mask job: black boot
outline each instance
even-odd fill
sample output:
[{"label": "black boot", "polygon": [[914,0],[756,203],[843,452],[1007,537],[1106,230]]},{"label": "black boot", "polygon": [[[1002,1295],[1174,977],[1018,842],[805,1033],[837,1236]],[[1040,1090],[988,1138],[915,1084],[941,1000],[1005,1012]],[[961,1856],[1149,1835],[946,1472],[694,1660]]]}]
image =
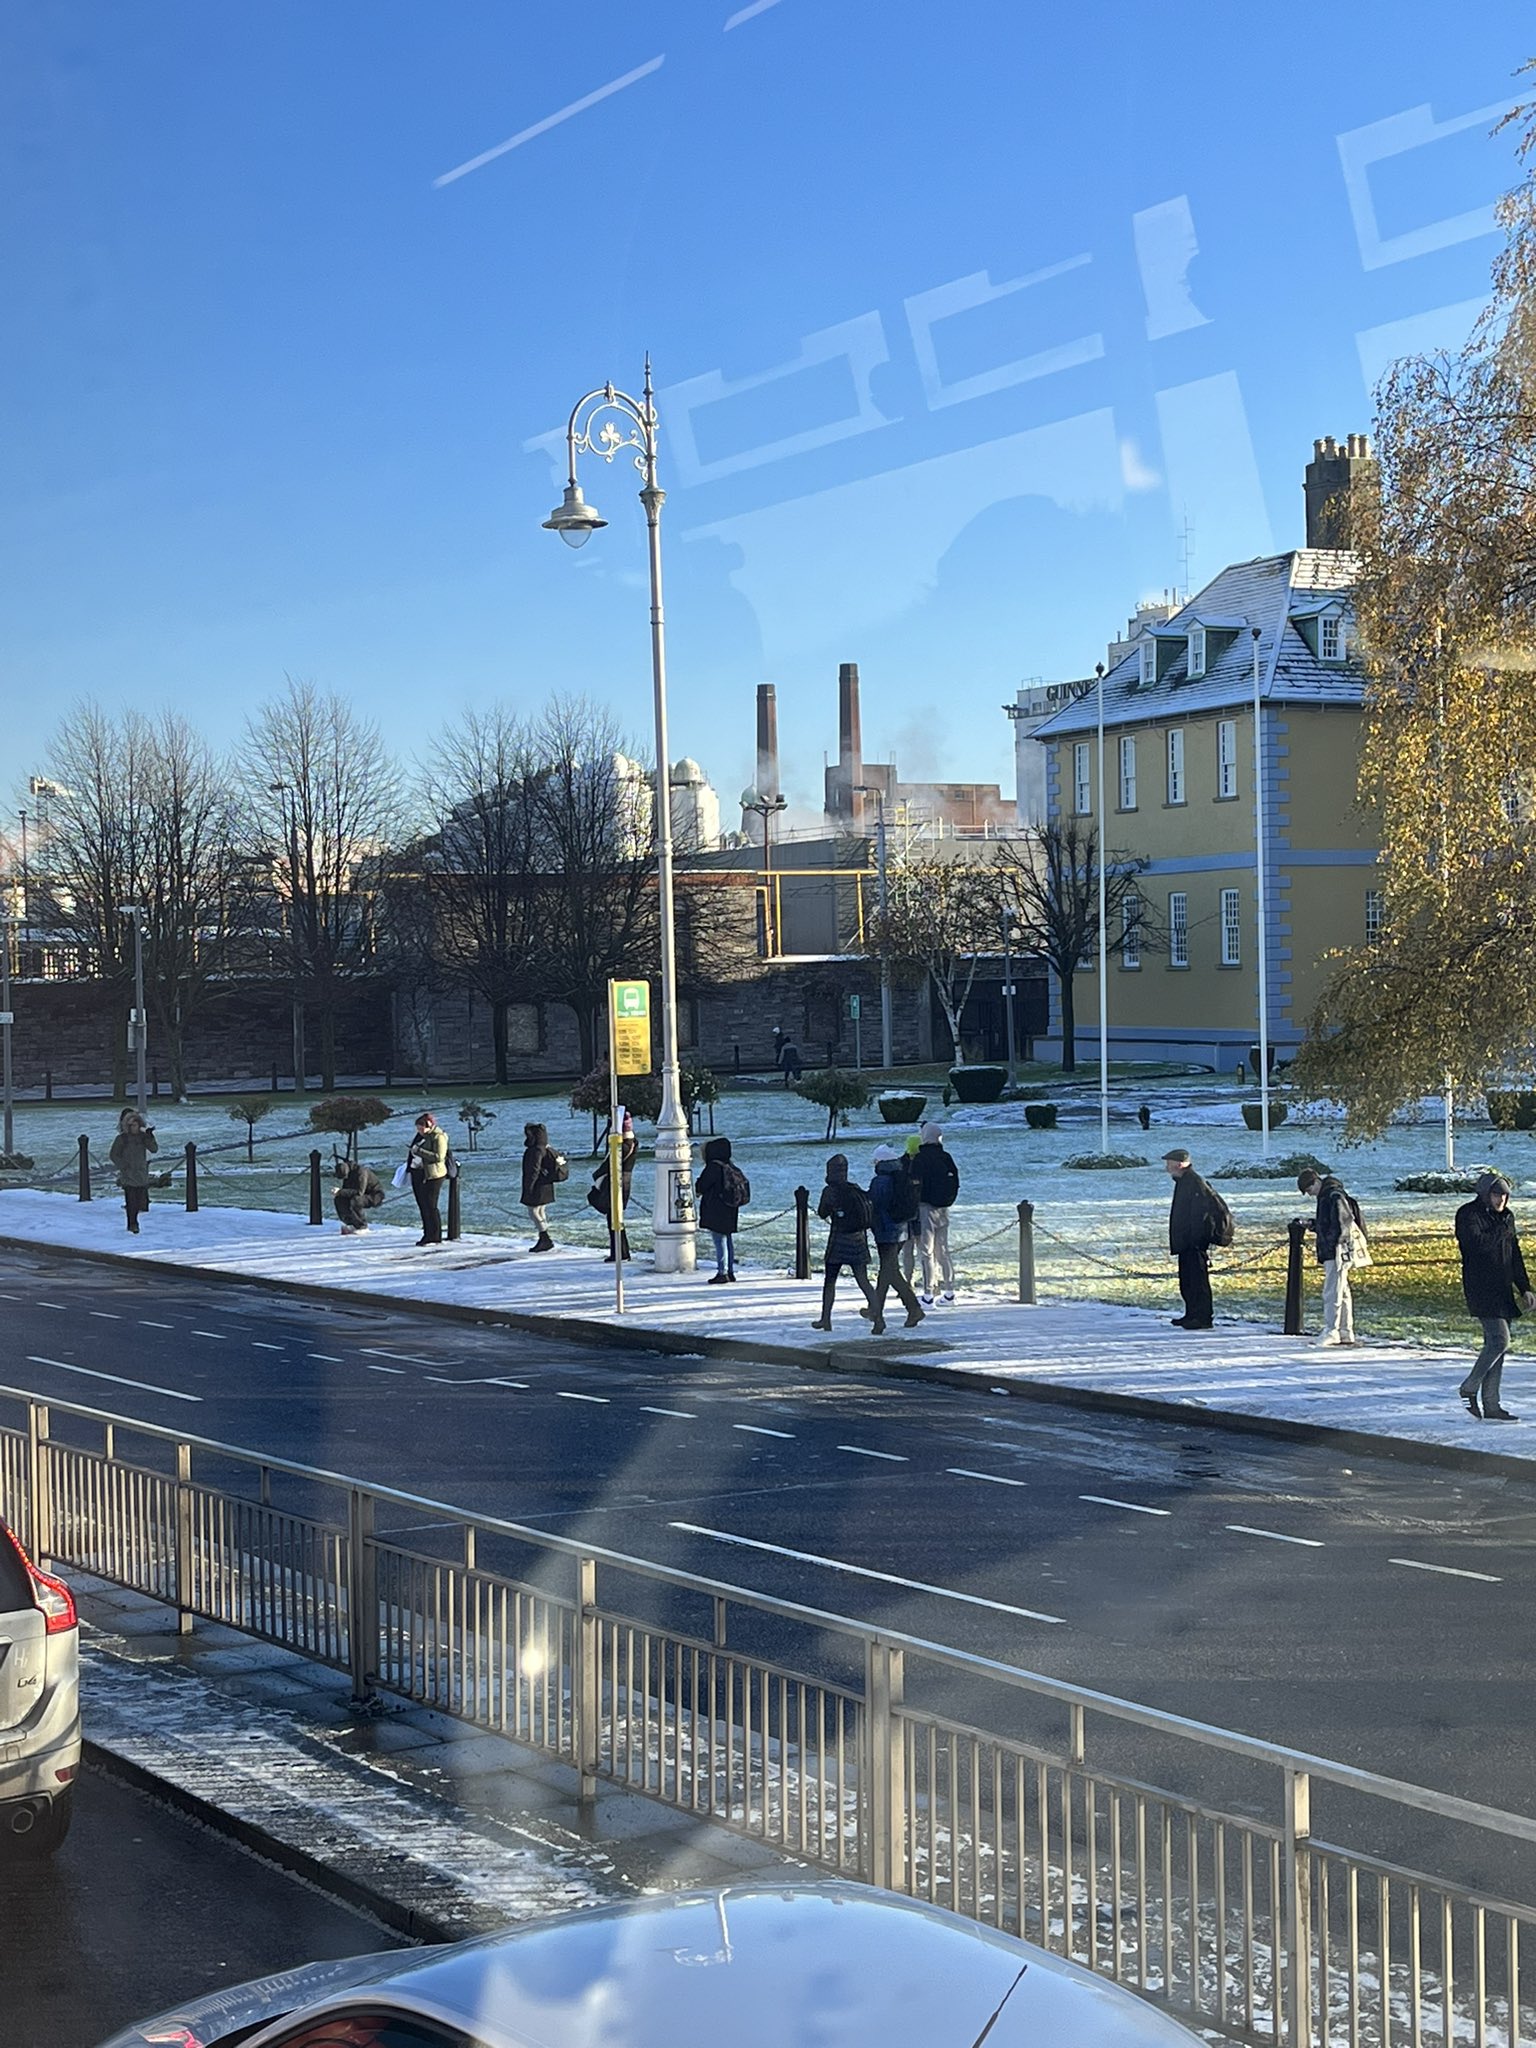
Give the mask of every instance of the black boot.
[{"label": "black boot", "polygon": [[535,1245],[531,1248],[533,1252],[541,1252],[552,1251],[556,1248],[552,1237],[546,1232],[541,1232]]}]

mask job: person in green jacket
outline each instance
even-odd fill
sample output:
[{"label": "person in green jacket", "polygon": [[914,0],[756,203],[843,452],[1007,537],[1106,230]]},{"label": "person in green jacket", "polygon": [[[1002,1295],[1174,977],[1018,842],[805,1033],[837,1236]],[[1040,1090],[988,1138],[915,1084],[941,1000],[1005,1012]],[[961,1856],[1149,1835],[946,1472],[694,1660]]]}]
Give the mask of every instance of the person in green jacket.
[{"label": "person in green jacket", "polygon": [[128,1232],[139,1235],[139,1217],[147,1211],[149,1204],[149,1157],[158,1150],[154,1129],[133,1109],[127,1109],[120,1114],[118,1132],[111,1144],[109,1157],[124,1195]]},{"label": "person in green jacket", "polygon": [[417,1118],[406,1161],[410,1182],[420,1215],[423,1233],[418,1242],[419,1247],[442,1243],[440,1207],[442,1188],[447,1177],[449,1148],[447,1134],[438,1127],[432,1112],[424,1112]]}]

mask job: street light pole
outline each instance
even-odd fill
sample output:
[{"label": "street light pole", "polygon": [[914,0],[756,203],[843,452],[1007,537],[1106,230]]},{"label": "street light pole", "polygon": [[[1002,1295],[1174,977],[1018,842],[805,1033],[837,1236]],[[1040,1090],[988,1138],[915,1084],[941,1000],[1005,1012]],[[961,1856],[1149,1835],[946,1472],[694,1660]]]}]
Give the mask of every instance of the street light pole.
[{"label": "street light pole", "polygon": [[771,830],[773,818],[787,808],[787,799],[781,794],[767,794],[752,786],[741,792],[740,805],[742,810],[759,816],[763,823],[765,905],[764,918],[765,957],[777,957],[779,950],[778,922],[774,910]]},{"label": "street light pole", "polygon": [[1260,627],[1251,628],[1253,660],[1252,673],[1254,740],[1254,797],[1256,876],[1258,1042],[1262,1156],[1267,1157],[1270,1149],[1269,1023],[1268,1014],[1266,861],[1264,814],[1262,719],[1260,651]]},{"label": "street light pole", "polygon": [[304,1005],[301,991],[302,961],[298,924],[299,853],[298,849],[297,794],[285,783],[280,781],[269,785],[269,792],[280,797],[290,865],[288,909],[289,933],[293,975],[291,1010],[292,1055],[295,1095],[304,1092],[307,1065],[304,1022]]},{"label": "street light pole", "polygon": [[1107,992],[1107,930],[1106,813],[1104,663],[1097,664],[1097,784],[1096,789],[1097,829],[1098,964],[1100,1100],[1100,1152],[1107,1156],[1109,1152],[1109,1056],[1107,1030],[1108,1007]]},{"label": "street light pole", "polygon": [[609,462],[624,449],[636,450],[635,465],[644,480],[639,496],[647,519],[651,604],[651,637],[656,758],[657,860],[662,1002],[662,1098],[658,1117],[653,1227],[657,1272],[690,1274],[696,1263],[696,1225],[689,1126],[683,1109],[678,1050],[678,1016],[670,775],[659,514],[666,498],[657,481],[657,422],[650,358],[646,356],[642,396],[638,401],[608,384],[586,394],[572,410],[568,424],[568,480],[561,504],[543,524],[577,548],[608,523],[584,500],[576,478],[578,452],[598,456]]},{"label": "street light pole", "polygon": [[14,1099],[12,1053],[12,1031],[11,948],[14,920],[8,917],[0,920],[0,1088],[3,1092],[3,1153],[7,1160],[14,1154]]},{"label": "street light pole", "polygon": [[145,1011],[143,961],[143,906],[119,906],[119,915],[132,919],[134,935],[134,984],[133,1039],[136,1058],[136,1108],[141,1118],[147,1114],[146,1064],[147,1060],[147,1021]]},{"label": "street light pole", "polygon": [[1007,1051],[1007,1078],[1010,1088],[1015,1079],[1014,987],[1012,965],[1012,932],[1014,921],[1014,910],[1005,907],[1003,914],[1004,954],[1005,959],[1004,978]]},{"label": "street light pole", "polygon": [[[858,785],[855,792],[874,796],[876,803],[876,839],[877,901],[883,924],[888,908],[888,864],[885,792],[880,786]],[[883,1069],[888,1072],[894,1067],[892,989],[888,954],[883,949],[881,958],[881,1060]]]}]

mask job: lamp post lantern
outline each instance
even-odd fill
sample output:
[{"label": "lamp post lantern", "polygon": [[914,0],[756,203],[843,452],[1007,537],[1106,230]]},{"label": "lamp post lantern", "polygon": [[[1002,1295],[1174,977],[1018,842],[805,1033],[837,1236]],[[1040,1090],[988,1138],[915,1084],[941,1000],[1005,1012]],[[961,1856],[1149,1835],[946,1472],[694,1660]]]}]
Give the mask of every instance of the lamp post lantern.
[{"label": "lamp post lantern", "polygon": [[141,1118],[147,1114],[146,1064],[147,1060],[147,1020],[145,1010],[143,956],[143,906],[119,906],[118,915],[132,920],[134,936],[134,1007],[132,1015],[132,1041],[136,1062],[136,1108]]},{"label": "lamp post lantern", "polygon": [[653,1218],[656,1270],[661,1273],[692,1273],[696,1258],[696,1225],[689,1126],[682,1104],[678,1051],[678,1011],[668,725],[659,515],[666,498],[657,481],[657,421],[650,358],[646,356],[642,397],[637,401],[609,383],[585,394],[571,411],[567,429],[568,479],[561,503],[542,524],[576,548],[608,524],[584,498],[577,481],[577,456],[584,453],[610,462],[624,450],[635,450],[634,463],[644,481],[639,495],[648,526],[656,776],[657,856],[662,1012],[662,1096],[657,1125]]},{"label": "lamp post lantern", "polygon": [[774,904],[772,860],[772,819],[787,809],[787,799],[781,794],[768,794],[751,785],[741,793],[740,806],[743,812],[757,815],[763,822],[764,878],[765,892],[764,926],[765,956],[769,958],[778,957],[780,937]]}]

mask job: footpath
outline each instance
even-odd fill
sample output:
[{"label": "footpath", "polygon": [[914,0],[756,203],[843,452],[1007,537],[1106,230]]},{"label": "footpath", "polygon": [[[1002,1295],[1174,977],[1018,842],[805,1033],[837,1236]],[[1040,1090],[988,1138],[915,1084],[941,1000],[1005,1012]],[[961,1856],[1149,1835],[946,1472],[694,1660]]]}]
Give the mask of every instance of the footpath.
[{"label": "footpath", "polygon": [[[855,1312],[856,1295],[845,1281],[829,1337],[811,1327],[819,1307],[819,1278],[797,1282],[780,1270],[744,1268],[737,1286],[711,1287],[706,1270],[685,1278],[658,1276],[643,1258],[626,1269],[626,1313],[615,1313],[613,1270],[587,1247],[530,1256],[526,1239],[478,1235],[420,1250],[411,1230],[377,1224],[360,1238],[272,1212],[155,1205],[139,1238],[127,1236],[117,1203],[80,1203],[62,1194],[19,1189],[0,1193],[0,1245],[129,1261],[225,1282],[256,1282],[308,1295],[341,1297],[564,1339],[683,1355],[723,1357],[816,1370],[917,1378],[1218,1428],[1241,1428],[1425,1462],[1536,1473],[1536,1363],[1515,1352],[1505,1373],[1504,1399],[1519,1415],[1528,1399],[1530,1422],[1504,1425],[1474,1421],[1456,1394],[1475,1345],[1436,1348],[1370,1340],[1368,1326],[1357,1349],[1326,1348],[1255,1322],[1222,1321],[1209,1333],[1184,1333],[1145,1309],[1079,1302],[1023,1306],[998,1287],[965,1289],[954,1305],[937,1305],[918,1329],[873,1337]],[[1169,1315],[1179,1305],[1170,1262]]]}]

